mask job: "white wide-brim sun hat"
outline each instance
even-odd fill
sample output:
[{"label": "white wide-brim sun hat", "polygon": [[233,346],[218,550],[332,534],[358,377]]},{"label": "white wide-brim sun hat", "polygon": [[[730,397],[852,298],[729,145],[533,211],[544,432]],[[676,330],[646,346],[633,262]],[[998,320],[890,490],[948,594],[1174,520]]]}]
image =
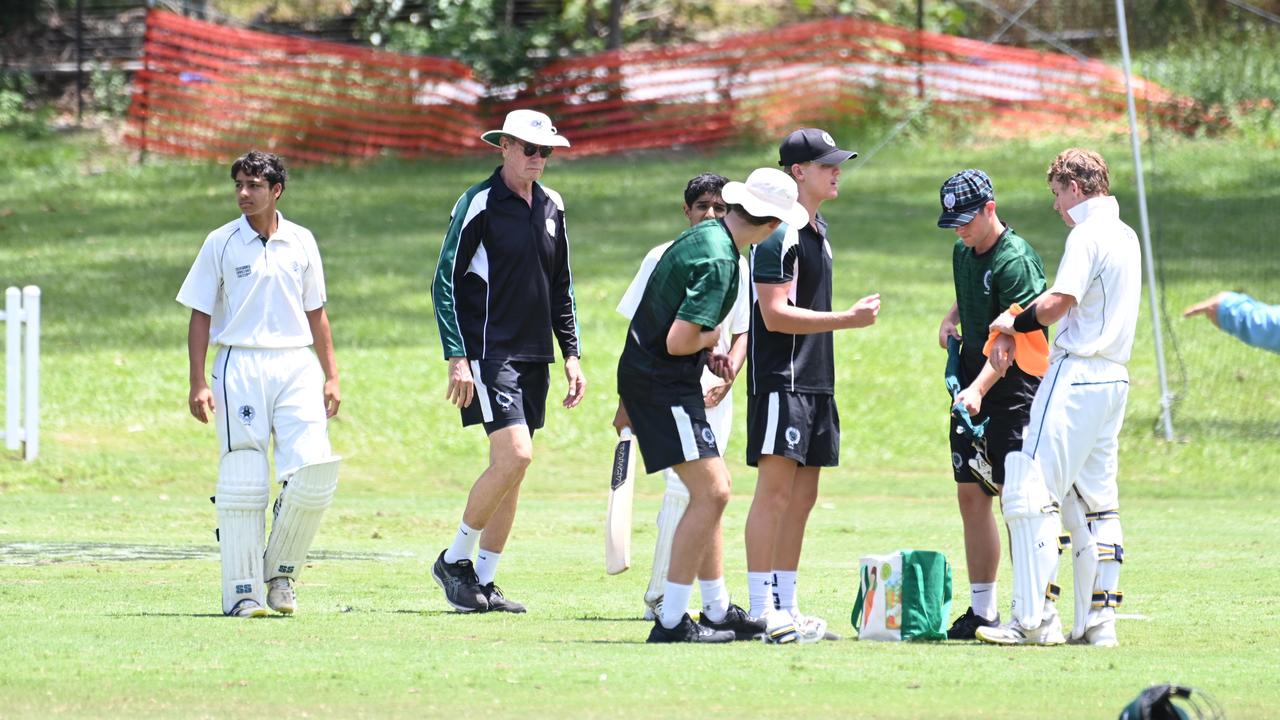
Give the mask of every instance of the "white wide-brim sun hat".
[{"label": "white wide-brim sun hat", "polygon": [[793,178],[778,169],[770,168],[758,168],[749,175],[745,183],[730,181],[722,188],[721,195],[726,204],[741,205],[745,211],[756,217],[771,217],[779,219],[790,226],[798,228],[808,224],[809,214],[806,208],[797,202],[798,188]]},{"label": "white wide-brim sun hat", "polygon": [[559,134],[548,116],[538,111],[523,109],[511,111],[506,115],[502,129],[486,131],[481,137],[484,142],[500,147],[500,138],[504,135],[512,136],[533,145],[556,147],[570,147],[569,141]]}]

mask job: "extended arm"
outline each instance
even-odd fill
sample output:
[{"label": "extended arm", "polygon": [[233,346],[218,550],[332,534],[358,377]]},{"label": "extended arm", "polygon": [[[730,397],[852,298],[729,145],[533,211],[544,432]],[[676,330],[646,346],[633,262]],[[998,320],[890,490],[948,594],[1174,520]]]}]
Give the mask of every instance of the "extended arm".
[{"label": "extended arm", "polygon": [[847,310],[826,312],[797,307],[787,302],[791,283],[756,283],[756,290],[763,320],[767,328],[773,332],[801,335],[832,331],[840,329],[865,327],[874,323],[880,309],[880,295],[875,294],[862,298]]}]

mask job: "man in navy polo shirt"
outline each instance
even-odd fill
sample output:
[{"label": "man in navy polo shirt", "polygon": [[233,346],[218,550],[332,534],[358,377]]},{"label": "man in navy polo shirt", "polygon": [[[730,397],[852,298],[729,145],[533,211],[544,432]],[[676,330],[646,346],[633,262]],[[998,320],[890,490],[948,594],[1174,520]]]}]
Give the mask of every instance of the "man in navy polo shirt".
[{"label": "man in navy polo shirt", "polygon": [[460,409],[463,426],[482,424],[490,440],[490,463],[473,485],[455,538],[437,559],[431,572],[450,605],[460,612],[525,612],[524,605],[506,598],[493,580],[514,519],[521,483],[533,456],[532,433],[543,425],[554,335],[563,356],[568,389],[562,405],[571,409],[580,403],[587,383],[579,365],[579,329],[574,295],[563,201],[558,193],[538,183],[553,148],[570,146],[544,114],[530,110],[514,110],[507,115],[502,129],[483,133],[482,140],[501,149],[503,161],[490,177],[468,189],[456,203],[440,253],[433,284],[433,302],[444,354],[449,363],[447,398]]}]

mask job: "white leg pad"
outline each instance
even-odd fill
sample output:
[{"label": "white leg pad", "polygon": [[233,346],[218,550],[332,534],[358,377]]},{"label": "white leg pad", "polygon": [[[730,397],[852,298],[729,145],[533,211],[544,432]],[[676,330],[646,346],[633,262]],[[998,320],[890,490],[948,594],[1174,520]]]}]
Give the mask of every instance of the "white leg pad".
[{"label": "white leg pad", "polygon": [[264,605],[262,570],[263,566],[264,518],[269,496],[269,470],[266,455],[256,450],[238,450],[226,454],[221,460],[215,498],[222,572],[222,591],[223,613],[230,613],[239,602],[248,599]]},{"label": "white leg pad", "polygon": [[1073,555],[1074,619],[1071,637],[1077,639],[1083,636],[1092,601],[1092,596],[1098,565],[1097,545],[1093,534],[1090,530],[1085,516],[1087,509],[1076,492],[1070,490],[1063,499],[1062,508],[1063,524],[1070,534]]},{"label": "white leg pad", "polygon": [[325,511],[331,503],[336,490],[340,458],[334,457],[325,461],[303,466],[289,477],[277,500],[270,537],[267,544],[265,562],[265,580],[279,577],[298,578]]},{"label": "white leg pad", "polygon": [[1114,618],[1116,608],[1122,600],[1122,594],[1119,588],[1119,577],[1124,557],[1122,529],[1117,509],[1092,513],[1086,516],[1097,546],[1097,568],[1088,618],[1084,626],[1086,630]]},{"label": "white leg pad", "polygon": [[1023,452],[1011,452],[1006,457],[1006,480],[1003,495],[1003,511],[1009,528],[1014,580],[1012,615],[1019,624],[1028,629],[1039,627],[1045,618],[1046,597],[1052,594],[1051,588],[1058,566],[1058,536],[1061,526],[1058,507],[1035,460]]},{"label": "white leg pad", "polygon": [[673,540],[676,529],[689,503],[689,493],[674,471],[669,468],[663,471],[667,485],[660,511],[657,517],[657,537],[650,581],[645,594],[645,602],[650,605],[663,596],[669,565]]}]

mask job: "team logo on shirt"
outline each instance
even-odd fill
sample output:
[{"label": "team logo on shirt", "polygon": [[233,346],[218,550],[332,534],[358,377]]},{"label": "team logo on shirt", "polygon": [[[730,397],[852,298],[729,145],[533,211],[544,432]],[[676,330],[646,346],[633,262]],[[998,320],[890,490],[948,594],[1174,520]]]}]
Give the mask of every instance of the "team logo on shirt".
[{"label": "team logo on shirt", "polygon": [[299,262],[295,261],[292,262],[291,267],[292,271],[296,274],[300,273],[302,268]]},{"label": "team logo on shirt", "polygon": [[955,470],[959,470],[962,467],[963,461],[961,454],[957,452],[953,452],[951,458],[953,467]]},{"label": "team logo on shirt", "polygon": [[251,274],[251,265],[243,265],[235,268],[235,271],[237,278],[245,278]]},{"label": "team logo on shirt", "polygon": [[249,405],[243,405],[238,409],[237,414],[242,424],[247,426],[251,424],[256,415],[255,409]]},{"label": "team logo on shirt", "polygon": [[983,276],[984,295],[990,295],[991,291],[991,284],[992,272],[989,268]]},{"label": "team logo on shirt", "polygon": [[712,430],[708,427],[703,427],[701,430],[701,436],[704,443],[710,446],[715,446],[715,438]]},{"label": "team logo on shirt", "polygon": [[554,218],[547,218],[545,222],[546,229],[548,234],[554,236],[556,235],[556,230],[557,226]]},{"label": "team logo on shirt", "polygon": [[498,391],[494,396],[497,403],[503,411],[509,411],[515,401],[511,396],[503,391]]},{"label": "team logo on shirt", "polygon": [[787,428],[784,432],[784,438],[789,449],[794,449],[799,441],[801,436],[799,430],[793,426]]}]

